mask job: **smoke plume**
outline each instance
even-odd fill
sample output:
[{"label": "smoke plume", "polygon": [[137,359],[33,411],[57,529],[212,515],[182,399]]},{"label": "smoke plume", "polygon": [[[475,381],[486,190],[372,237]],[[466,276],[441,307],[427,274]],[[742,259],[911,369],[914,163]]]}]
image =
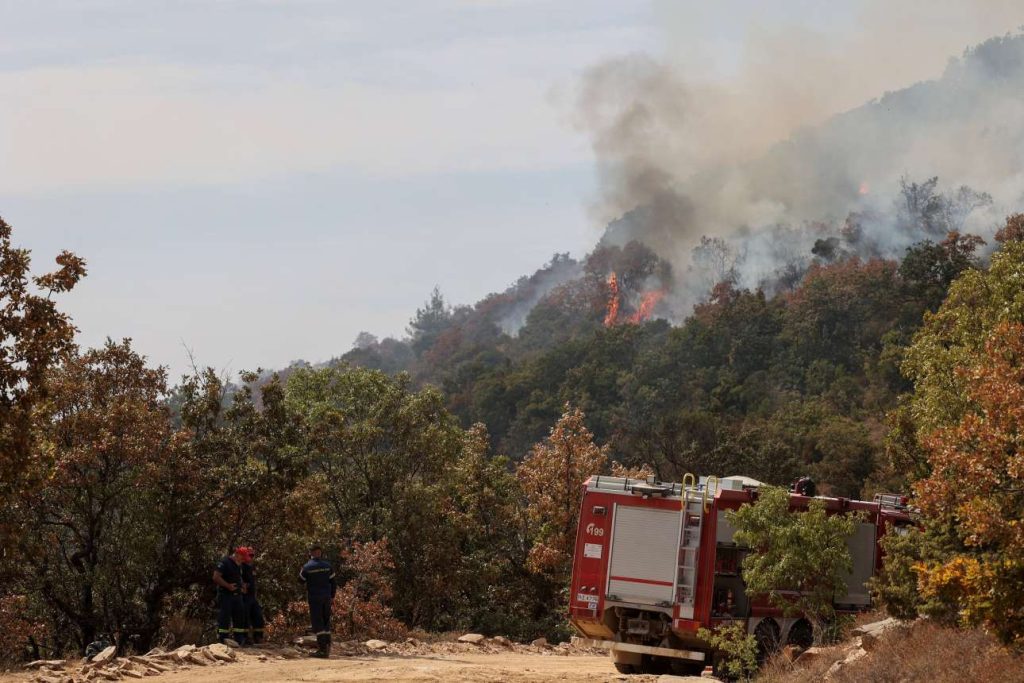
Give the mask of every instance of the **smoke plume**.
[{"label": "smoke plume", "polygon": [[[960,228],[988,237],[1003,216],[1024,205],[1024,34],[989,39],[952,60],[950,21],[961,30],[961,45],[1020,24],[1024,11],[1016,2],[930,3],[928,13],[868,1],[859,19],[862,30],[834,45],[801,30],[766,32],[751,37],[745,58],[730,81],[701,79],[676,58],[630,55],[591,68],[577,90],[577,121],[590,135],[598,163],[599,195],[592,208],[596,219],[607,226],[603,240],[614,245],[638,239],[672,263],[677,276],[677,308],[682,315],[722,271],[742,286],[772,288],[812,258],[827,260],[841,254],[895,257],[921,239],[941,239],[945,228]],[[945,219],[927,220],[906,198],[914,192]],[[895,77],[908,86],[855,107],[870,95],[894,86]],[[665,5],[666,23],[672,25],[673,5]],[[936,78],[913,83],[932,72]]]}]

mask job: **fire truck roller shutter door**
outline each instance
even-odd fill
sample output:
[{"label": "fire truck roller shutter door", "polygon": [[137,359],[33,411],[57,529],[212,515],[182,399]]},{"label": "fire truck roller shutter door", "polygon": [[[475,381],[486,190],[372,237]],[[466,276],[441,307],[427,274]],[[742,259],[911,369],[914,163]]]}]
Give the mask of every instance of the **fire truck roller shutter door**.
[{"label": "fire truck roller shutter door", "polygon": [[728,519],[725,511],[719,511],[717,516],[716,535],[717,544],[734,544],[734,536],[736,529]]},{"label": "fire truck roller shutter door", "polygon": [[836,604],[863,607],[870,604],[870,593],[865,584],[874,575],[876,544],[875,536],[876,532],[875,525],[869,522],[859,522],[853,534],[847,541],[854,571],[847,578],[847,594],[841,598],[836,600]]},{"label": "fire truck roller shutter door", "polygon": [[618,601],[652,605],[671,604],[673,600],[680,519],[680,512],[633,506],[616,505],[609,568],[608,594]]}]

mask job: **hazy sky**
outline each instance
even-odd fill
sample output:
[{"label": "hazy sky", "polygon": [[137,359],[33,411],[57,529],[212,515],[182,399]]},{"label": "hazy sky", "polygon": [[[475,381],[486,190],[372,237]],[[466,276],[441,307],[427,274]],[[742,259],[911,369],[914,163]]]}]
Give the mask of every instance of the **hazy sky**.
[{"label": "hazy sky", "polygon": [[925,14],[916,2],[686,1],[463,0],[342,2],[322,0],[0,0],[0,214],[15,227],[15,241],[32,249],[40,272],[60,249],[68,248],[87,258],[90,275],[63,304],[73,315],[85,346],[129,335],[141,351],[177,375],[186,368],[186,344],[200,363],[233,370],[283,366],[295,358],[318,361],[346,352],[359,330],[396,336],[436,283],[453,303],[470,303],[532,271],[558,250],[582,255],[601,232],[588,211],[596,190],[589,141],[574,125],[573,94],[583,70],[604,60],[640,50],[673,62],[692,79],[742,86],[750,65],[779,57],[779,81],[821,95],[806,110],[807,123],[918,79],[938,76],[948,57],[989,35],[1016,29],[1017,2],[931,2]]}]

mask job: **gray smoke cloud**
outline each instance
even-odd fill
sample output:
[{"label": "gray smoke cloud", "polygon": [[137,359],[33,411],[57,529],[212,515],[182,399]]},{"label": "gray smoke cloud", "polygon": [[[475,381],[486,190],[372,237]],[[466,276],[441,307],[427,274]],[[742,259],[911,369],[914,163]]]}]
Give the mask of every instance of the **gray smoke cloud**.
[{"label": "gray smoke cloud", "polygon": [[565,254],[555,254],[551,261],[529,277],[523,277],[502,294],[496,296],[498,309],[495,322],[504,333],[515,336],[526,323],[529,314],[536,304],[558,287],[579,277],[583,273],[582,264]]},{"label": "gray smoke cloud", "polygon": [[[616,245],[637,238],[672,263],[678,276],[676,309],[683,316],[723,269],[741,286],[771,288],[814,258],[827,260],[837,254],[895,257],[920,239],[941,239],[944,228],[955,227],[988,237],[1004,216],[1024,203],[1024,35],[995,37],[950,60],[982,30],[995,35],[1024,21],[1024,8],[1015,2],[930,2],[927,16],[896,3],[865,2],[858,31],[840,45],[823,44],[795,31],[755,36],[733,81],[701,81],[677,61],[633,54],[593,67],[577,87],[577,124],[590,134],[598,164],[599,194],[592,208],[595,220],[608,225],[602,240]],[[933,203],[947,213],[945,220],[925,223],[902,207],[901,178],[922,183],[937,175],[941,183],[929,187]],[[908,86],[866,102],[868,89],[889,86],[896,77]],[[943,22],[956,20],[960,35],[969,37],[951,49],[956,32]],[[991,195],[963,194],[962,185]],[[929,72],[937,78],[913,82]],[[672,4],[662,8],[671,20]],[[933,11],[941,21],[927,23]]]}]

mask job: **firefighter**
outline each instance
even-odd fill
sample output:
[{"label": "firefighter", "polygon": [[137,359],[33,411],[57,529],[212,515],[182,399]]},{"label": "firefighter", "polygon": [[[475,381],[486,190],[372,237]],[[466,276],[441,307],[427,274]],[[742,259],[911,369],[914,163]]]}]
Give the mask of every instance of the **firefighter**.
[{"label": "firefighter", "polygon": [[814,497],[816,494],[816,486],[814,481],[808,476],[803,476],[797,480],[791,485],[790,490],[799,495],[810,497]]},{"label": "firefighter", "polygon": [[313,545],[310,549],[310,559],[300,570],[300,579],[306,586],[312,629],[316,636],[318,649],[314,657],[329,658],[331,646],[331,604],[336,592],[335,573],[330,563],[322,558],[323,553],[321,545]]},{"label": "firefighter", "polygon": [[242,581],[242,596],[245,624],[248,629],[251,644],[258,644],[262,643],[265,624],[262,609],[257,597],[256,580],[256,573],[254,563],[254,550],[250,547],[244,547],[246,557],[240,568]]},{"label": "firefighter", "polygon": [[243,548],[236,548],[233,554],[222,558],[213,573],[213,581],[217,587],[218,613],[218,639],[221,643],[231,638],[240,645],[246,644],[245,622],[242,598],[242,585],[241,566],[247,556]]}]

